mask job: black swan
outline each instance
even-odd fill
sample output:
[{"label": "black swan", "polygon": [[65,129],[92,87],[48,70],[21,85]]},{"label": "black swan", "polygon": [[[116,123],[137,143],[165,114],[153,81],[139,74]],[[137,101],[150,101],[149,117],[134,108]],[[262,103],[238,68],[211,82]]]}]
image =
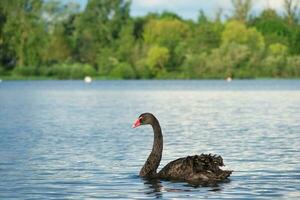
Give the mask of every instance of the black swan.
[{"label": "black swan", "polygon": [[218,167],[224,166],[222,157],[214,155],[209,154],[205,154],[190,156],[185,157],[177,159],[169,163],[158,172],[156,171],[160,163],[162,157],[163,145],[163,137],[160,125],[158,121],[154,115],[150,113],[142,113],[132,126],[133,129],[141,125],[145,125],[149,124],[152,126],[154,133],[154,138],[153,147],[151,152],[147,160],[141,170],[139,174],[141,177],[150,178],[156,178],[170,180],[186,181],[187,182],[200,184],[203,183],[214,183],[226,180],[230,175],[233,172],[228,170],[223,170]]}]

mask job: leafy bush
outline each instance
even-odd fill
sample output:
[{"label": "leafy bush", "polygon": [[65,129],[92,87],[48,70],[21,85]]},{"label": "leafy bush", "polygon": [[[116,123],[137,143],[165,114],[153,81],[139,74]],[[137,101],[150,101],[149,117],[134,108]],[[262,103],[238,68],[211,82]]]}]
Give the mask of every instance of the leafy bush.
[{"label": "leafy bush", "polygon": [[199,78],[207,76],[207,68],[206,66],[208,57],[207,53],[203,53],[201,54],[193,54],[187,55],[184,63],[182,67],[182,69],[185,75],[185,77],[190,78]]},{"label": "leafy bush", "polygon": [[137,77],[138,78],[144,79],[153,78],[154,76],[152,75],[150,70],[146,63],[146,59],[142,59],[138,60],[135,64],[135,69]]},{"label": "leafy bush", "polygon": [[249,47],[251,51],[263,50],[265,45],[263,35],[254,28],[247,28],[246,25],[241,22],[235,21],[230,21],[225,25],[225,29],[222,34],[222,45],[227,45],[231,43],[235,43],[248,46]]},{"label": "leafy bush", "polygon": [[229,43],[231,44],[223,45],[218,49],[216,49],[212,51],[211,55],[208,56],[207,63],[207,67],[209,71],[212,75],[217,73],[218,77],[216,78],[224,78],[229,76],[240,77],[242,73],[244,77],[246,75],[242,72],[245,70],[244,68],[247,64],[251,55],[251,53],[248,47],[244,45],[233,43]]},{"label": "leafy bush", "polygon": [[89,76],[96,75],[96,70],[91,66],[86,64],[84,65],[78,63],[76,64],[69,65],[69,64],[58,65],[52,66],[50,74],[53,76],[54,76],[61,79],[80,79],[86,76]]},{"label": "leafy bush", "polygon": [[4,75],[5,74],[5,70],[0,66],[0,75]]},{"label": "leafy bush", "polygon": [[288,71],[290,76],[295,77],[300,77],[300,56],[291,56],[293,57],[288,57],[287,62],[287,69]]},{"label": "leafy bush", "polygon": [[162,73],[165,71],[165,67],[167,63],[169,60],[170,54],[169,56],[169,51],[166,47],[152,46],[148,52],[147,61],[147,63],[150,69],[152,74],[157,75],[160,73]]},{"label": "leafy bush", "polygon": [[189,35],[189,26],[183,22],[177,19],[170,19],[166,18],[168,19],[160,19],[162,20],[153,19],[151,20],[145,25],[143,37],[144,36],[145,43],[151,45],[158,45],[166,47],[170,50],[176,47],[178,43],[182,41],[182,39],[183,39]]},{"label": "leafy bush", "polygon": [[105,76],[109,75],[114,66],[119,63],[118,59],[113,56],[114,55],[114,51],[113,53],[112,49],[104,48],[103,50],[102,48],[98,56],[96,61],[98,68],[98,70],[99,74]]},{"label": "leafy bush", "polygon": [[33,67],[28,66],[24,67],[18,67],[14,68],[13,73],[13,74],[23,76],[32,76],[36,75],[36,67]]},{"label": "leafy bush", "polygon": [[268,49],[268,53],[271,55],[276,56],[286,56],[288,53],[288,47],[284,45],[279,43],[274,43],[276,44],[271,44]]},{"label": "leafy bush", "polygon": [[51,76],[52,71],[50,70],[52,70],[50,66],[40,66],[42,67],[38,67],[37,70],[37,75],[44,76]]},{"label": "leafy bush", "polygon": [[132,67],[127,63],[120,63],[112,70],[110,75],[114,78],[120,79],[124,78],[125,79],[132,79],[136,77],[135,74],[135,73]]},{"label": "leafy bush", "polygon": [[62,64],[60,65],[55,65],[51,67],[51,71],[50,73],[51,75],[56,77],[60,79],[66,79],[70,78],[71,71],[71,67],[70,65]]},{"label": "leafy bush", "polygon": [[283,73],[282,69],[286,66],[286,58],[282,56],[278,56],[270,55],[264,59],[262,63],[263,67],[263,74],[268,75],[272,75],[272,77],[282,77],[280,76],[284,74]]}]

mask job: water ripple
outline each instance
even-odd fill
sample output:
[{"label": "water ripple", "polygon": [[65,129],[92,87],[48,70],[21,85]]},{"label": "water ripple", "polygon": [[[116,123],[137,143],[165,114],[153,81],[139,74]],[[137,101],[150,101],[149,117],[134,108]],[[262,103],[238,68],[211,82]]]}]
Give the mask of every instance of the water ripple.
[{"label": "water ripple", "polygon": [[[88,85],[78,81],[33,81],[25,82],[19,81],[3,82],[0,86],[0,199],[151,199],[155,198],[176,199],[300,199],[300,122],[300,80],[275,81],[234,81],[229,84],[222,81],[98,81]],[[150,127],[145,127],[134,130],[130,128],[133,121],[139,114],[147,111],[155,113],[161,122],[165,143],[161,167],[170,161],[190,154],[213,153],[222,155],[227,168],[234,169],[231,181],[215,185],[197,186],[184,183],[141,179],[137,175],[152,147],[153,135]]]}]

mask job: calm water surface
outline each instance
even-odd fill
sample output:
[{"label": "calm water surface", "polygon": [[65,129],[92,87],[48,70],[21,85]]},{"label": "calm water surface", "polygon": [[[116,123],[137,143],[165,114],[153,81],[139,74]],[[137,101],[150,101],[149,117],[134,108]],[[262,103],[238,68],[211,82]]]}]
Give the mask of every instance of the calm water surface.
[{"label": "calm water surface", "polygon": [[[230,83],[223,81],[96,81],[89,85],[79,81],[5,81],[0,84],[0,199],[96,199],[100,198],[113,199],[151,199],[155,198],[172,199],[300,199],[300,80],[273,80],[271,81],[234,81]],[[153,136],[151,127],[146,126],[131,130],[132,123],[140,114],[145,111],[155,113],[161,123],[164,135],[164,149],[161,167],[170,161],[182,156],[204,153],[213,153],[222,155],[227,168],[234,170],[230,182],[208,187],[194,186],[183,183],[175,183],[163,181],[149,181],[141,179],[137,175],[151,149]]]}]

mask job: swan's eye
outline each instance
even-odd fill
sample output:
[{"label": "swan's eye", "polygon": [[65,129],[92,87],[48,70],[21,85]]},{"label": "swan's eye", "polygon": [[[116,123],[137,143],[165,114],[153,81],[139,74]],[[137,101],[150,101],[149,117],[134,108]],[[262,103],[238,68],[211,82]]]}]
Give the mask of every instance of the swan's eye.
[{"label": "swan's eye", "polygon": [[140,117],[139,119],[140,123],[143,123],[143,117]]}]

